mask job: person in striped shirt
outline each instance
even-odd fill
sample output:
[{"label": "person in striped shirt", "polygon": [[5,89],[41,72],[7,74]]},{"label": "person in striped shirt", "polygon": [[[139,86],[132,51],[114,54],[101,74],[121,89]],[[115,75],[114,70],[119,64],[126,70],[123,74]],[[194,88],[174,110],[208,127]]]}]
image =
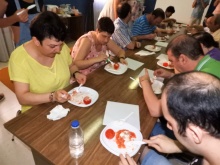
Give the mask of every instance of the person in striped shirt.
[{"label": "person in striped shirt", "polygon": [[130,29],[128,25],[128,24],[131,19],[132,14],[131,11],[132,8],[131,7],[127,2],[123,2],[125,3],[120,3],[117,8],[117,12],[118,18],[114,21],[115,29],[115,30],[112,36],[112,40],[116,42],[122,49],[134,49],[136,46],[138,49],[141,45],[141,43],[137,41],[135,37],[132,37],[132,34]]},{"label": "person in striped shirt", "polygon": [[163,10],[160,8],[156,8],[152,13],[140,16],[141,17],[137,18],[133,25],[132,30],[132,35],[137,38],[137,40],[149,39],[153,39],[159,34],[163,32],[168,33],[173,33],[173,30],[168,29],[170,30],[162,29],[157,27],[165,18],[165,14]]}]

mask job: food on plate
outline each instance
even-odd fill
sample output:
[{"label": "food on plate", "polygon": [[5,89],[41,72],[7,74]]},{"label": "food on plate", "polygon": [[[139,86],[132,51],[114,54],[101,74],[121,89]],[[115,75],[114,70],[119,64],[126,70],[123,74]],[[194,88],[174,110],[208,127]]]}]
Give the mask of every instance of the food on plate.
[{"label": "food on plate", "polygon": [[168,62],[163,62],[163,66],[166,67],[170,66],[169,65]]},{"label": "food on plate", "polygon": [[119,67],[119,64],[118,63],[114,63],[114,66],[113,66],[116,71]]},{"label": "food on plate", "polygon": [[116,132],[116,137],[115,139],[118,146],[118,148],[126,148],[125,143],[126,142],[134,140],[136,137],[135,133],[125,129],[123,129]]},{"label": "food on plate", "polygon": [[110,129],[108,129],[107,131],[106,129],[105,135],[107,139],[111,139],[114,138],[115,134],[114,130]]},{"label": "food on plate", "polygon": [[78,92],[75,90],[69,95],[71,96],[70,101],[71,101],[77,104],[83,104],[87,105],[91,103],[92,100],[90,96],[89,97],[89,93],[85,92]]},{"label": "food on plate", "polygon": [[173,65],[169,62],[163,62],[163,64],[161,64],[165,67],[173,67]]},{"label": "food on plate", "polygon": [[91,98],[89,96],[85,96],[83,100],[84,104],[86,104],[86,105],[91,103]]},{"label": "food on plate", "polygon": [[156,49],[156,45],[152,45],[152,49]]}]

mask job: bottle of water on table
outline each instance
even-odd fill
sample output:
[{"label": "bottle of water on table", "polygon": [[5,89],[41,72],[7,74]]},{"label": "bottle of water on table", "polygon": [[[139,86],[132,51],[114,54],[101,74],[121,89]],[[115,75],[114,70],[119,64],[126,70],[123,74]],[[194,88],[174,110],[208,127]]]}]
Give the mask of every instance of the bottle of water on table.
[{"label": "bottle of water on table", "polygon": [[84,149],[84,137],[83,132],[81,128],[78,120],[73,120],[71,124],[71,128],[69,134],[69,145],[70,153],[73,158],[78,158],[83,155]]}]

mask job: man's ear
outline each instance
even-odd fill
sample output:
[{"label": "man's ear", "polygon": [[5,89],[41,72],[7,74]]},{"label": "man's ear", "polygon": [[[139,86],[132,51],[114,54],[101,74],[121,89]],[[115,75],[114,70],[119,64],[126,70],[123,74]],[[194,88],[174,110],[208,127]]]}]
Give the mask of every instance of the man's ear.
[{"label": "man's ear", "polygon": [[41,44],[39,40],[35,37],[32,37],[33,41],[34,42],[36,46],[40,46]]},{"label": "man's ear", "polygon": [[193,124],[189,124],[187,127],[187,137],[188,137],[193,140],[196,144],[200,144],[202,142],[203,134],[203,130],[199,127]]},{"label": "man's ear", "polygon": [[186,64],[188,60],[188,57],[186,55],[182,54],[181,53],[178,59],[181,64]]}]

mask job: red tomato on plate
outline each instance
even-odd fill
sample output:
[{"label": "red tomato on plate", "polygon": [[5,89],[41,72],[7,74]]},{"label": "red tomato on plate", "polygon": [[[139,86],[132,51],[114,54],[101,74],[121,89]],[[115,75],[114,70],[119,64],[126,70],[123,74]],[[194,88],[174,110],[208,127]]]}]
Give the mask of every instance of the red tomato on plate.
[{"label": "red tomato on plate", "polygon": [[83,100],[84,104],[90,104],[91,102],[91,98],[87,96],[86,97],[85,96]]},{"label": "red tomato on plate", "polygon": [[107,130],[106,130],[105,134],[106,138],[110,139],[114,138],[115,134],[114,130],[110,129],[109,129]]},{"label": "red tomato on plate", "polygon": [[118,63],[114,63],[114,68],[116,71],[119,67],[119,64]]},{"label": "red tomato on plate", "polygon": [[168,67],[169,66],[168,62],[164,62],[163,65],[164,67]]}]

